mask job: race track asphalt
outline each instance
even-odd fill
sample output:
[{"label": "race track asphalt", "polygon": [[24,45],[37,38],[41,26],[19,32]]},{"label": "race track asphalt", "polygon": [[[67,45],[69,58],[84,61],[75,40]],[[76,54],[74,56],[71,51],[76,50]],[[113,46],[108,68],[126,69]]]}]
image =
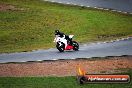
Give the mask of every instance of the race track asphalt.
[{"label": "race track asphalt", "polygon": [[132,11],[132,0],[45,0],[43,1],[57,2],[57,3],[70,4],[82,6],[98,7],[102,8],[113,9],[119,11],[127,12],[131,13]]},{"label": "race track asphalt", "polygon": [[64,59],[68,59],[83,58],[99,57],[112,56],[117,56],[128,55],[132,55],[132,38],[127,38],[129,39],[119,40],[121,41],[107,42],[109,43],[105,42],[105,43],[103,42],[93,43],[80,45],[80,47],[79,51],[66,51],[62,53],[61,53],[55,48],[50,49],[46,50],[38,50],[30,52],[13,53],[8,54],[6,53],[0,54],[0,63],[13,62],[18,62],[35,61],[52,60]]}]

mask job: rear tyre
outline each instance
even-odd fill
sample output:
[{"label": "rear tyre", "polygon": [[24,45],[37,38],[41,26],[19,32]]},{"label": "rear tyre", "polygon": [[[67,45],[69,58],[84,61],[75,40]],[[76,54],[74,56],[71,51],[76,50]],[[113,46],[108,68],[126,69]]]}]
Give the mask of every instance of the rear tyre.
[{"label": "rear tyre", "polygon": [[78,51],[79,49],[79,44],[75,41],[73,41],[73,50]]},{"label": "rear tyre", "polygon": [[60,52],[64,52],[65,45],[63,44],[65,43],[61,43],[61,46],[58,42],[56,46],[56,47]]}]

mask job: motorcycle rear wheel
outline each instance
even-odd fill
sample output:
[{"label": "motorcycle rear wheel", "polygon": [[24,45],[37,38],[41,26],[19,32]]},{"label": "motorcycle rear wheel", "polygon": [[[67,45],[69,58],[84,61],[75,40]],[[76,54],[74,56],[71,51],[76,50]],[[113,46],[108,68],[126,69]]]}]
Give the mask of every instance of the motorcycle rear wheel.
[{"label": "motorcycle rear wheel", "polygon": [[79,49],[79,44],[75,41],[73,41],[73,50],[78,51]]}]

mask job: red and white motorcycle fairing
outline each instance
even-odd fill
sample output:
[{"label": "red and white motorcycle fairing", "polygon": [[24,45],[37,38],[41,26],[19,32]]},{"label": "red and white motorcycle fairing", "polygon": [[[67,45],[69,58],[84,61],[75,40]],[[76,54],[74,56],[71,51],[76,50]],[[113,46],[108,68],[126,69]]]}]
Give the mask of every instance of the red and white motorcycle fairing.
[{"label": "red and white motorcycle fairing", "polygon": [[[65,40],[65,35],[62,37],[60,37],[56,35],[55,40],[54,38],[54,42],[59,43],[60,47],[61,46],[63,42],[65,45],[65,50],[69,50],[73,49],[73,46],[69,45],[66,39]],[[73,38],[74,35],[69,35],[69,38]],[[61,44],[61,42],[62,42],[62,43]]]}]

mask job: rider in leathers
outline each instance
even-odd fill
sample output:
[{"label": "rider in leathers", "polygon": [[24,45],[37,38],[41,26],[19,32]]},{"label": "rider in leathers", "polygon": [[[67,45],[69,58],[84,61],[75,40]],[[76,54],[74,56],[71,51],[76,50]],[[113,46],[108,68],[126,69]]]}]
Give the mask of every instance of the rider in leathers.
[{"label": "rider in leathers", "polygon": [[58,30],[55,30],[55,35],[60,37],[64,37],[65,35],[65,39],[69,41],[67,42],[72,45],[72,39],[68,37],[70,36],[66,35]]}]

